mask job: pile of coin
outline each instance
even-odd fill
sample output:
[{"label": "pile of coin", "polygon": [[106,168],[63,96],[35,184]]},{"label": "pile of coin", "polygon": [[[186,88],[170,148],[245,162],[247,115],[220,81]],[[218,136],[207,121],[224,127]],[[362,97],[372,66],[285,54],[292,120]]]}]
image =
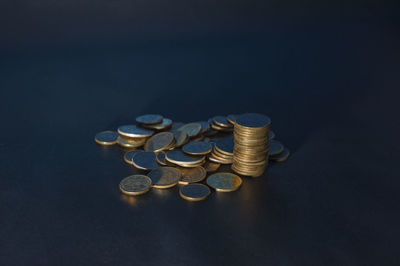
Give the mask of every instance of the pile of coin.
[{"label": "pile of coin", "polygon": [[267,116],[259,114],[242,114],[244,115],[237,116],[234,127],[234,148],[232,170],[240,174],[247,176],[257,177],[263,174],[268,164],[269,140],[269,133],[271,121]]},{"label": "pile of coin", "polygon": [[140,170],[143,174],[133,175],[123,179],[119,187],[122,193],[126,195],[140,195],[150,190],[150,188],[161,189],[169,188],[179,184],[180,188],[179,195],[186,200],[197,201],[207,198],[211,192],[209,187],[221,192],[228,192],[237,190],[242,184],[242,178],[226,169],[219,172],[220,165],[232,165],[231,169],[238,174],[246,176],[260,176],[266,169],[268,162],[268,153],[271,161],[282,162],[288,158],[290,152],[278,141],[272,140],[275,136],[270,129],[270,119],[264,115],[254,114],[216,116],[206,121],[190,123],[177,123],[160,115],[149,114],[137,117],[135,124],[125,125],[118,127],[117,131],[104,131],[96,134],[95,141],[102,145],[112,145],[117,144],[125,150],[124,161]]}]

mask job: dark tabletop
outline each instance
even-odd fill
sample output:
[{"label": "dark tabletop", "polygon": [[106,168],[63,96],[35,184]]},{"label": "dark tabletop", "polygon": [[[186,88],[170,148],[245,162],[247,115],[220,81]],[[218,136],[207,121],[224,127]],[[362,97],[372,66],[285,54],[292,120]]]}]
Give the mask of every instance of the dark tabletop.
[{"label": "dark tabletop", "polygon": [[[376,8],[373,4],[365,7],[333,5],[304,8],[277,3],[269,5],[260,1],[240,2],[181,2],[175,5],[161,2],[97,1],[61,1],[54,3],[50,1],[5,1],[1,3],[0,56],[0,265],[398,265],[400,141],[399,104],[400,74],[400,35],[394,7]],[[95,133],[134,122],[136,116],[147,113],[159,113],[178,122],[204,121],[213,116],[257,111],[269,115],[276,135],[293,153],[285,163],[271,163],[266,174],[258,178],[245,178],[242,187],[234,193],[213,193],[204,202],[192,203],[179,198],[178,187],[166,190],[155,190],[134,198],[121,196],[117,186],[121,179],[137,171],[122,160],[123,152],[117,147],[101,147],[93,141]]]}]

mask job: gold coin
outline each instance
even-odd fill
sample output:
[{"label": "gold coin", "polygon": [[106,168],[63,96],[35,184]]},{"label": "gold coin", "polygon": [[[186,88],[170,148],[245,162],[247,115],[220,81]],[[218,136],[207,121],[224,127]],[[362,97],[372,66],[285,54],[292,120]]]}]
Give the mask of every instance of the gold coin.
[{"label": "gold coin", "polygon": [[215,144],[215,149],[219,151],[221,153],[233,156],[234,146],[234,141],[232,137],[228,137],[230,138],[225,138],[217,140]]},{"label": "gold coin", "polygon": [[180,181],[179,179],[179,184],[187,184],[199,182],[203,181],[206,177],[207,173],[205,169],[201,166],[197,166],[199,167],[191,168],[179,168],[182,174]]},{"label": "gold coin", "polygon": [[220,165],[219,163],[211,162],[212,161],[208,161],[204,164],[203,168],[204,167],[207,173],[211,173],[217,171],[219,169]]},{"label": "gold coin", "polygon": [[148,175],[152,181],[152,183],[154,188],[162,188],[160,189],[169,188],[175,186],[181,178],[182,175],[180,170],[177,169],[172,167],[161,167],[159,168],[151,171]]},{"label": "gold coin", "polygon": [[173,151],[168,151],[166,154],[166,160],[178,165],[182,163],[183,164],[197,164],[202,162],[206,158],[203,156],[194,156],[186,154],[179,150],[171,150]]},{"label": "gold coin", "polygon": [[196,183],[187,185],[181,187],[179,193],[182,198],[189,201],[199,201],[203,200],[207,198],[211,192],[209,188],[205,185]]},{"label": "gold coin", "polygon": [[148,125],[157,124],[161,123],[163,119],[163,116],[156,114],[145,114],[147,115],[143,115],[136,118],[136,122],[140,124],[144,124]]},{"label": "gold coin", "polygon": [[133,141],[128,139],[121,136],[120,135],[117,139],[117,142],[120,146],[128,148],[136,148],[141,146],[145,143],[145,139],[141,139],[137,141]]},{"label": "gold coin", "polygon": [[168,128],[171,127],[173,121],[167,118],[163,118],[162,122],[161,123],[148,125],[143,124],[143,127],[156,130],[163,130]]},{"label": "gold coin", "polygon": [[125,178],[120,182],[119,187],[121,192],[128,195],[138,195],[146,193],[150,188],[151,186],[151,182],[152,182],[150,178],[144,175],[132,175]]},{"label": "gold coin", "polygon": [[182,131],[176,130],[172,132],[174,134],[175,142],[175,147],[180,147],[188,142],[189,138],[189,137],[185,131]]},{"label": "gold coin", "polygon": [[235,126],[238,125],[247,128],[256,128],[269,127],[271,123],[271,121],[269,117],[261,114],[249,113],[245,114],[243,114],[236,117],[236,122]]},{"label": "gold coin", "polygon": [[157,152],[169,149],[173,144],[174,140],[174,134],[170,132],[162,132],[156,134],[147,140],[146,145],[145,143],[144,150],[147,151],[152,151]]},{"label": "gold coin", "polygon": [[156,161],[156,155],[154,152],[148,151],[142,151],[144,152],[137,153],[133,156],[132,161],[133,165],[137,168],[143,170],[153,170],[158,168],[159,166]]},{"label": "gold coin", "polygon": [[133,165],[132,159],[135,154],[143,151],[137,150],[133,150],[135,151],[130,151],[125,153],[124,157],[124,161],[129,164]]},{"label": "gold coin", "polygon": [[290,151],[286,148],[284,148],[283,152],[279,154],[274,156],[270,156],[269,158],[271,161],[280,162],[286,161],[290,155]]},{"label": "gold coin", "polygon": [[211,187],[220,192],[229,192],[237,190],[241,185],[242,183],[242,179],[238,176],[234,174],[230,173],[217,173],[212,175],[207,178],[207,184]]},{"label": "gold coin", "polygon": [[196,136],[200,133],[202,128],[201,124],[197,123],[189,123],[184,125],[177,129],[180,131],[183,131],[187,133],[187,134],[190,138]]},{"label": "gold coin", "polygon": [[105,145],[113,145],[117,143],[118,134],[114,131],[102,131],[104,132],[100,132],[95,135],[95,140],[98,144]]},{"label": "gold coin", "polygon": [[193,155],[205,155],[211,152],[212,150],[212,146],[210,143],[198,141],[191,141],[183,146],[182,149],[185,153]]},{"label": "gold coin", "polygon": [[218,157],[212,154],[210,157],[208,157],[209,160],[216,163],[223,164],[232,164],[233,161],[231,160],[226,160]]},{"label": "gold coin", "polygon": [[234,126],[226,120],[228,119],[224,116],[216,116],[214,117],[213,118],[213,123],[218,126],[221,127],[226,128],[230,128]]},{"label": "gold coin", "polygon": [[152,131],[140,128],[139,128],[135,125],[123,125],[118,128],[118,134],[119,134],[124,137],[133,138],[143,138],[150,137],[154,132]]},{"label": "gold coin", "polygon": [[165,153],[163,152],[158,152],[156,155],[156,161],[161,165],[162,165],[166,166],[167,164],[166,160],[165,159]]},{"label": "gold coin", "polygon": [[231,132],[233,131],[233,127],[222,127],[218,125],[214,124],[211,124],[211,128],[217,131],[227,132]]},{"label": "gold coin", "polygon": [[274,140],[271,140],[269,150],[269,155],[272,156],[276,156],[282,153],[284,149],[284,147],[282,143],[278,141]]}]

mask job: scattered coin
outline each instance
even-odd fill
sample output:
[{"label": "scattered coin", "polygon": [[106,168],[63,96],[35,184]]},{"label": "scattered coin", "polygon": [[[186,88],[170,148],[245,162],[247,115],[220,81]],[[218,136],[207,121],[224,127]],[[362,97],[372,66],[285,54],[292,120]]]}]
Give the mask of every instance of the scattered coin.
[{"label": "scattered coin", "polygon": [[137,168],[143,170],[153,170],[158,168],[159,167],[156,161],[156,155],[154,152],[150,151],[144,151],[134,155],[132,159],[133,165]]},{"label": "scattered coin", "polygon": [[274,156],[270,156],[269,158],[271,161],[280,162],[286,161],[290,155],[290,151],[286,148],[284,148],[283,152],[279,154]]},{"label": "scattered coin", "polygon": [[121,192],[128,195],[138,195],[146,193],[150,188],[152,183],[150,182],[152,182],[150,178],[144,175],[132,175],[123,179],[120,183],[119,187]]},{"label": "scattered coin", "polygon": [[140,152],[144,152],[139,150],[133,150],[135,151],[130,151],[125,153],[124,156],[124,161],[129,164],[133,165],[132,159],[135,154]]},{"label": "scattered coin", "polygon": [[233,114],[227,116],[227,121],[233,125],[234,125],[236,121],[236,116],[238,115],[231,115]]},{"label": "scattered coin", "polygon": [[144,144],[146,140],[145,138],[136,139],[121,137],[123,136],[119,136],[117,139],[117,142],[120,146],[128,148],[136,148],[144,145]]},{"label": "scattered coin", "polygon": [[177,129],[180,131],[183,131],[187,133],[187,135],[191,138],[196,136],[200,133],[202,128],[201,124],[197,123],[189,123],[184,125]]},{"label": "scattered coin", "polygon": [[182,167],[178,169],[181,171],[182,175],[181,179],[179,181],[180,184],[187,184],[199,182],[203,181],[206,177],[207,173],[205,169],[201,166],[197,166],[199,167],[189,168],[184,168]]},{"label": "scattered coin", "polygon": [[177,130],[173,132],[175,140],[175,147],[180,147],[188,142],[189,138],[189,137],[185,131],[181,131]]},{"label": "scattered coin", "polygon": [[211,187],[220,192],[229,192],[237,190],[241,185],[242,183],[242,179],[238,176],[234,174],[230,173],[217,173],[212,175],[207,178],[207,184]]},{"label": "scattered coin", "polygon": [[276,156],[282,153],[284,149],[284,147],[282,143],[278,141],[274,140],[271,140],[270,142],[269,155],[272,156]]},{"label": "scattered coin", "polygon": [[154,132],[152,131],[140,128],[139,128],[135,125],[123,125],[118,128],[118,132],[121,136],[133,138],[143,138],[150,137]]},{"label": "scattered coin", "polygon": [[232,137],[228,137],[230,138],[225,138],[217,140],[215,144],[215,149],[224,154],[226,154],[232,156],[233,156],[234,148],[234,141]]},{"label": "scattered coin", "polygon": [[169,188],[175,186],[181,178],[182,175],[180,170],[177,169],[172,167],[161,167],[151,171],[148,175],[152,181],[153,187],[156,188]]},{"label": "scattered coin", "polygon": [[172,120],[167,118],[163,118],[162,122],[157,124],[146,125],[142,125],[145,127],[150,129],[159,130],[163,130],[168,128],[172,126]]},{"label": "scattered coin", "polygon": [[147,140],[146,145],[145,143],[144,150],[146,151],[150,151],[159,152],[165,150],[167,150],[173,146],[175,141],[174,138],[174,134],[170,132],[162,132],[156,134]]},{"label": "scattered coin", "polygon": [[147,115],[143,115],[136,118],[136,122],[140,124],[144,124],[148,125],[157,124],[161,123],[163,119],[163,116],[156,114],[145,114]]},{"label": "scattered coin", "polygon": [[105,145],[113,145],[117,143],[118,134],[114,131],[102,131],[104,132],[97,133],[95,136],[95,140],[98,144]]},{"label": "scattered coin", "polygon": [[183,186],[180,190],[180,196],[184,199],[190,201],[200,201],[205,199],[209,196],[210,192],[210,190],[207,186],[202,184],[194,183],[195,184],[191,184]]},{"label": "scattered coin", "polygon": [[161,165],[166,166],[167,164],[166,160],[165,159],[165,153],[163,152],[158,152],[156,155],[156,161]]},{"label": "scattered coin", "polygon": [[212,146],[210,143],[199,141],[191,141],[183,146],[182,149],[185,153],[193,155],[205,155],[211,152],[212,150]]},{"label": "scattered coin", "polygon": [[203,166],[207,173],[212,173],[218,170],[220,166],[220,164],[218,163],[213,162],[209,161],[205,163],[204,166]]},{"label": "scattered coin", "polygon": [[179,150],[171,150],[173,151],[168,151],[166,154],[166,160],[174,164],[185,166],[190,165],[201,163],[206,158],[203,156],[194,156],[186,154]]},{"label": "scattered coin", "polygon": [[215,116],[213,119],[213,123],[218,126],[224,128],[231,128],[233,125],[232,124],[228,122],[227,118],[223,116]]}]

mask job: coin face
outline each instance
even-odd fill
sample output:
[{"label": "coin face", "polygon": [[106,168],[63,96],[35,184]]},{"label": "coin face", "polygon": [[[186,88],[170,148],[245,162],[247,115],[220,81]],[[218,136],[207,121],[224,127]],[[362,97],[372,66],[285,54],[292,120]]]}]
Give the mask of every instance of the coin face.
[{"label": "coin face", "polygon": [[128,148],[136,148],[141,146],[145,143],[145,139],[143,138],[135,140],[125,138],[121,136],[120,135],[117,139],[117,142],[120,146]]},{"label": "coin face", "polygon": [[271,161],[280,162],[286,161],[287,159],[290,155],[290,151],[285,147],[283,151],[279,154],[274,156],[270,156],[269,158]]},{"label": "coin face", "polygon": [[159,168],[151,171],[148,175],[152,181],[152,185],[155,188],[169,188],[175,186],[181,178],[181,171],[175,168],[171,167],[161,167]]},{"label": "coin face", "polygon": [[201,132],[202,126],[198,123],[189,123],[184,125],[177,129],[180,131],[182,131],[186,132],[189,137],[193,137],[197,135]]},{"label": "coin face", "polygon": [[151,179],[148,177],[144,175],[133,175],[125,178],[120,182],[119,187],[121,192],[128,195],[138,195],[146,193],[150,188],[151,186]]},{"label": "coin face", "polygon": [[243,114],[236,117],[236,123],[244,127],[254,128],[263,127],[269,126],[271,123],[271,121],[269,117],[261,114],[251,113],[246,113],[248,114]]},{"label": "coin face", "polygon": [[183,146],[182,149],[185,153],[193,155],[204,155],[210,153],[212,150],[212,146],[210,143],[199,141],[191,141]]},{"label": "coin face", "polygon": [[139,128],[135,125],[123,125],[118,128],[118,134],[120,134],[122,136],[133,138],[143,138],[151,136],[154,132],[152,131],[140,128]]},{"label": "coin face", "polygon": [[284,149],[284,147],[282,143],[278,141],[274,140],[272,140],[270,141],[269,154],[271,156],[276,156],[282,153]]},{"label": "coin face", "polygon": [[234,174],[230,173],[217,173],[212,175],[207,178],[207,184],[211,187],[215,189],[216,191],[225,192],[229,192],[237,190],[241,185],[242,183],[242,179],[238,176]]},{"label": "coin face", "polygon": [[205,169],[201,166],[197,166],[199,167],[189,168],[182,168],[184,167],[179,168],[179,170],[182,174],[182,176],[180,180],[179,181],[180,184],[187,184],[199,182],[203,181],[206,177],[207,173]]},{"label": "coin face", "polygon": [[177,130],[173,131],[173,132],[175,140],[175,147],[180,147],[185,144],[186,144],[189,139],[189,137],[186,132]]},{"label": "coin face", "polygon": [[156,155],[156,161],[161,165],[166,166],[167,164],[166,160],[165,159],[165,153],[163,152],[158,152]]},{"label": "coin face", "polygon": [[144,151],[143,152],[137,153],[133,156],[132,161],[133,165],[137,168],[143,170],[153,170],[158,168],[159,166],[156,161],[156,155],[154,152]]},{"label": "coin face", "polygon": [[176,164],[194,164],[201,163],[206,158],[203,156],[194,156],[186,154],[179,150],[171,150],[173,151],[168,151],[166,154],[166,160]]},{"label": "coin face", "polygon": [[215,144],[215,148],[221,153],[233,156],[234,146],[234,141],[232,137],[228,137],[230,138],[225,138],[217,140]]},{"label": "coin face", "polygon": [[147,141],[144,147],[145,152],[146,151],[152,151],[157,152],[169,149],[174,142],[174,134],[170,132],[162,132],[156,134],[149,139]]},{"label": "coin face", "polygon": [[172,120],[167,118],[163,118],[162,122],[157,124],[146,125],[142,125],[145,127],[150,129],[159,130],[167,129],[167,128],[171,127],[172,123]]},{"label": "coin face", "polygon": [[228,122],[227,118],[224,116],[216,116],[214,117],[213,118],[213,123],[220,127],[227,127],[229,128],[233,126],[232,124]]},{"label": "coin face", "polygon": [[140,152],[144,152],[139,150],[133,150],[135,151],[130,151],[125,153],[124,157],[124,161],[129,164],[133,165],[132,159],[135,154]]},{"label": "coin face", "polygon": [[95,135],[95,140],[98,144],[105,145],[112,145],[117,143],[118,134],[114,131],[102,131],[104,132],[100,132]]},{"label": "coin face", "polygon": [[190,185],[183,186],[180,190],[180,196],[184,199],[190,201],[199,201],[203,200],[207,198],[211,192],[209,188],[205,185],[201,184],[188,184]]},{"label": "coin face", "polygon": [[212,173],[218,170],[220,166],[220,165],[221,164],[210,161],[207,161],[204,165],[205,166],[203,166],[207,173]]},{"label": "coin face", "polygon": [[145,114],[147,115],[143,115],[136,118],[136,122],[142,124],[150,125],[153,124],[158,124],[162,122],[163,118],[164,117],[158,114]]}]

